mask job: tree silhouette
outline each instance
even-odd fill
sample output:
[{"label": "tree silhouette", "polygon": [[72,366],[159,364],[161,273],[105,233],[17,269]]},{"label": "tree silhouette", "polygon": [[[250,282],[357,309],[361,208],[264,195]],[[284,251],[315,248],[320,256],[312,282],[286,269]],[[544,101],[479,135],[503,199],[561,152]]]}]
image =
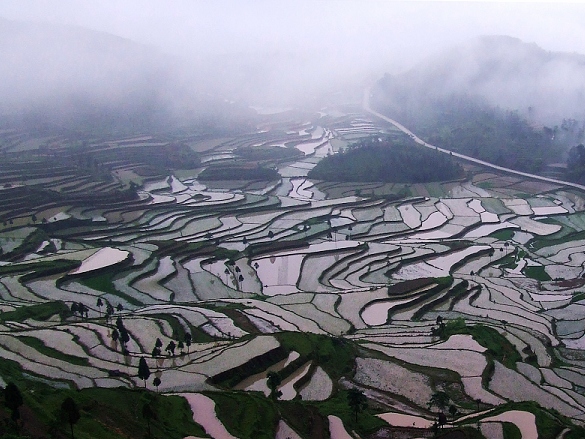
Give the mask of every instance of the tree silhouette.
[{"label": "tree silhouette", "polygon": [[88,318],[88,316],[89,308],[84,304],[80,302],[77,305],[77,311],[80,315],[83,319],[83,317]]},{"label": "tree silhouette", "polygon": [[109,302],[106,306],[106,315],[108,318],[112,316],[114,313],[114,308]]},{"label": "tree silhouette", "polygon": [[115,324],[118,329],[119,330],[121,331],[124,327],[123,322],[120,316],[116,320]]},{"label": "tree silhouette", "polygon": [[192,342],[192,336],[190,332],[187,332],[184,334],[185,344],[187,346],[187,350],[189,354],[191,344]]},{"label": "tree silhouette", "polygon": [[451,404],[449,408],[449,412],[452,418],[452,422],[453,420],[454,422],[455,416],[458,412],[458,411],[457,407],[453,404]]},{"label": "tree silhouette", "polygon": [[447,419],[446,415],[442,412],[441,411],[438,415],[438,423],[439,427],[443,428],[446,423],[447,423]]},{"label": "tree silhouette", "polygon": [[176,345],[172,339],[168,344],[165,349],[165,351],[169,352],[169,356],[174,355],[174,350],[175,352]]},{"label": "tree silhouette", "polygon": [[158,388],[161,383],[161,379],[159,377],[155,377],[153,380],[153,385],[157,388],[157,392],[158,392]]},{"label": "tree silhouette", "polygon": [[114,342],[117,342],[119,338],[119,333],[117,329],[114,329],[112,332],[111,337]]},{"label": "tree silhouette", "polygon": [[278,373],[274,371],[267,372],[267,384],[270,390],[270,397],[274,400],[278,399],[281,394],[278,390],[278,386],[282,383],[282,379]]},{"label": "tree silhouette", "polygon": [[[19,389],[13,382],[7,384],[4,390],[4,395],[5,405],[11,412],[11,420],[17,423],[20,417],[19,407],[23,405],[23,399]],[[18,423],[17,426],[18,429]]]},{"label": "tree silhouette", "polygon": [[157,416],[151,401],[149,401],[144,404],[142,408],[142,416],[146,419],[148,428],[148,436],[150,439],[151,435],[151,431],[150,422],[152,420],[156,420]]},{"label": "tree silhouette", "polygon": [[101,307],[103,306],[103,302],[101,298],[99,296],[96,303],[97,308],[98,307],[100,314],[101,317]]},{"label": "tree silhouette", "polygon": [[144,357],[141,357],[139,361],[138,370],[138,377],[144,381],[144,387],[146,387],[146,380],[149,378],[150,374],[150,370]]},{"label": "tree silhouette", "polygon": [[354,413],[355,417],[355,422],[357,422],[358,413],[366,409],[368,405],[367,398],[362,391],[354,388],[349,389],[347,396],[348,403],[350,407]]},{"label": "tree silhouette", "polygon": [[78,408],[75,402],[71,397],[67,397],[61,405],[61,412],[69,424],[71,432],[71,438],[74,438],[73,428],[74,424],[76,424],[80,418],[80,413]]},{"label": "tree silhouette", "polygon": [[181,355],[184,355],[184,345],[183,341],[179,341],[177,345],[177,348],[181,351]]},{"label": "tree silhouette", "polygon": [[128,331],[127,332],[126,328],[122,327],[119,334],[120,336],[120,340],[124,347],[125,347],[128,342],[130,341],[130,337]]},{"label": "tree silhouette", "polygon": [[429,410],[434,406],[438,408],[440,412],[443,412],[448,405],[450,400],[448,394],[442,391],[437,392],[433,393],[428,403]]}]

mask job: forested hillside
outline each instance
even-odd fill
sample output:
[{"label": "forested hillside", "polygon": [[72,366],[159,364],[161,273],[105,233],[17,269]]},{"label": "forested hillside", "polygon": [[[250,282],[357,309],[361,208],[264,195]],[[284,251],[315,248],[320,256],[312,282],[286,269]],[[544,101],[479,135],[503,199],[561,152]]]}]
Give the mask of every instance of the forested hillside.
[{"label": "forested hillside", "polygon": [[510,37],[484,37],[445,53],[401,75],[386,75],[373,87],[372,104],[375,109],[390,117],[395,118],[432,144],[449,149],[502,166],[533,173],[543,173],[547,164],[565,162],[568,149],[583,141],[585,134],[583,95],[583,57],[579,55],[548,52],[533,44],[528,44]]},{"label": "forested hillside", "polygon": [[320,161],[316,167],[309,172],[309,177],[329,181],[384,182],[407,183],[417,183],[449,180],[459,178],[464,174],[462,168],[447,155],[418,145],[410,139],[395,141],[372,137],[354,144],[344,153],[330,156]]}]

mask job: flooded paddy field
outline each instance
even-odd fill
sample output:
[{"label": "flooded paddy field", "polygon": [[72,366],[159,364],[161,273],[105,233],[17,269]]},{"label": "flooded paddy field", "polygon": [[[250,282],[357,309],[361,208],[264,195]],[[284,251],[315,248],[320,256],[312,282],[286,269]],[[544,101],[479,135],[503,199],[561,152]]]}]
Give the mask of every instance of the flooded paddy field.
[{"label": "flooded paddy field", "polygon": [[[204,429],[229,437],[215,406],[213,393],[234,389],[271,397],[266,372],[277,371],[282,377],[276,388],[282,401],[328,401],[351,388],[363,391],[381,420],[392,426],[426,428],[433,424],[438,407],[428,404],[433,395],[443,391],[455,409],[453,425],[479,424],[485,437],[513,422],[526,438],[535,437],[537,423],[529,411],[514,408],[514,403],[535,402],[547,413],[558,413],[577,425],[585,424],[585,297],[584,290],[585,194],[568,187],[508,176],[468,165],[469,179],[428,184],[342,183],[311,180],[306,175],[319,161],[357,139],[397,133],[362,113],[324,113],[273,120],[267,114],[253,133],[207,137],[183,142],[200,157],[190,168],[156,173],[126,155],[111,166],[112,181],[98,184],[64,164],[52,163],[53,169],[31,164],[27,175],[3,176],[0,236],[0,356],[19,364],[24,372],[58,386],[73,388],[149,386],[136,376],[140,359],[144,357],[159,380],[156,391],[185,395]],[[227,164],[248,168],[261,165],[277,172],[270,180],[201,180],[197,177],[207,167]],[[150,135],[109,142],[108,148],[166,148],[170,142]],[[332,437],[350,437],[350,428],[332,413],[326,413]],[[11,147],[5,153],[34,151],[50,140],[40,139]],[[303,437],[283,420],[274,436]],[[318,343],[307,347],[306,339],[331,342],[331,352]],[[127,336],[121,340],[118,320],[122,322]],[[46,312],[24,312],[41,306]]]}]

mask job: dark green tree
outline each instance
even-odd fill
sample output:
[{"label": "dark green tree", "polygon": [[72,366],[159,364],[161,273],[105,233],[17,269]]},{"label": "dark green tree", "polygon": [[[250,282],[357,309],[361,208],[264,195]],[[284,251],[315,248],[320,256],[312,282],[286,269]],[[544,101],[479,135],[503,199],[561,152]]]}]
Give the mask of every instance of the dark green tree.
[{"label": "dark green tree", "polygon": [[15,384],[11,382],[12,383],[8,383],[3,393],[4,393],[5,406],[11,411],[11,418],[15,423],[20,419],[20,414],[19,409],[23,404],[23,398],[21,392]]},{"label": "dark green tree", "polygon": [[278,386],[281,384],[282,380],[281,376],[277,372],[273,371],[269,371],[267,374],[267,385],[270,390],[270,397],[274,400],[278,399],[281,393],[278,389]]},{"label": "dark green tree", "polygon": [[130,340],[130,337],[128,331],[124,328],[123,327],[121,331],[120,329],[120,339],[121,343],[125,346]]},{"label": "dark green tree", "polygon": [[428,405],[429,409],[434,406],[438,408],[440,412],[444,412],[450,401],[450,398],[448,394],[442,391],[439,391],[432,394],[430,399],[427,405]]},{"label": "dark green tree", "polygon": [[155,377],[153,380],[153,384],[156,388],[158,393],[158,388],[161,383],[161,379],[159,377]]},{"label": "dark green tree", "polygon": [[156,420],[157,416],[153,406],[153,401],[149,401],[144,404],[142,408],[142,416],[146,419],[148,428],[148,436],[150,439],[151,435],[151,426],[150,424],[151,420]]},{"label": "dark green tree", "polygon": [[354,413],[355,418],[355,422],[357,422],[358,413],[364,410],[368,407],[367,398],[362,391],[358,389],[353,388],[349,390],[347,396],[348,403],[351,409]]},{"label": "dark green tree", "polygon": [[96,306],[98,307],[100,314],[101,317],[101,307],[103,306],[103,302],[101,298],[99,296],[96,302]]},{"label": "dark green tree", "polygon": [[187,345],[187,350],[189,354],[191,343],[192,345],[192,336],[190,332],[186,332],[184,336],[185,342],[186,347]]},{"label": "dark green tree", "polygon": [[139,361],[138,370],[138,377],[144,381],[144,387],[146,387],[146,381],[150,376],[150,370],[144,357],[141,357]]},{"label": "dark green tree", "polygon": [[73,439],[74,435],[73,426],[77,423],[80,418],[80,413],[78,408],[75,402],[71,397],[67,397],[61,405],[61,412],[64,418],[70,425],[71,437]]},{"label": "dark green tree", "polygon": [[165,349],[169,354],[169,356],[174,356],[174,352],[176,347],[175,341],[171,340]]},{"label": "dark green tree", "polygon": [[117,342],[119,338],[119,333],[117,329],[114,329],[112,332],[112,333],[111,337],[114,342]]}]

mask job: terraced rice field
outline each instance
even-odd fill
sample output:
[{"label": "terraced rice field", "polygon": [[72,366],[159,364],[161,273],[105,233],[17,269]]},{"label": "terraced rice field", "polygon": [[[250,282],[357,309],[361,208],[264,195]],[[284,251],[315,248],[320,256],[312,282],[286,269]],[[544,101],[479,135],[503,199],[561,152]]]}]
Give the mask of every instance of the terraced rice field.
[{"label": "terraced rice field", "polygon": [[[337,184],[307,180],[306,172],[338,143],[387,130],[357,113],[335,117],[326,115],[308,125],[291,122],[284,133],[281,122],[266,123],[254,134],[192,143],[203,156],[197,168],[140,182],[139,196],[95,203],[46,201],[35,208],[18,208],[16,197],[1,213],[6,222],[0,229],[2,264],[0,268],[0,356],[19,363],[26,373],[56,385],[74,388],[143,386],[136,369],[142,356],[159,379],[158,391],[185,395],[204,429],[214,437],[232,437],[214,414],[213,401],[199,392],[233,389],[270,395],[265,376],[269,370],[286,371],[279,388],[282,400],[326,401],[347,387],[363,389],[382,419],[395,426],[429,427],[435,417],[427,405],[434,392],[448,392],[460,418],[476,415],[487,438],[505,423],[514,422],[524,438],[536,438],[534,415],[491,411],[508,402],[533,401],[580,424],[585,423],[585,364],[584,283],[585,195],[560,186],[536,184],[471,168],[471,181],[411,186],[408,198],[392,199],[405,186],[388,184]],[[203,167],[235,158],[238,146],[277,145],[299,149],[304,155],[277,163],[282,179],[278,182],[199,182],[196,177]],[[343,377],[331,369],[330,359],[296,352],[278,336],[290,333],[317,334],[356,345],[357,356]],[[29,307],[54,301],[84,306],[87,312],[24,313]],[[490,329],[512,347],[513,354],[496,352],[469,327]],[[49,184],[61,191],[87,191],[88,185],[64,172]],[[352,437],[336,415],[328,418],[332,437]],[[276,436],[303,437],[282,419]],[[463,330],[443,336],[440,331],[452,322],[463,322]],[[120,340],[115,320],[122,321],[129,340]],[[116,172],[121,186],[128,175],[121,162]],[[152,138],[131,140],[137,145],[143,142],[167,145]],[[162,341],[161,353],[153,353],[157,338]],[[232,383],[226,376],[238,372],[240,379]],[[262,357],[260,371],[249,365]],[[44,177],[40,170],[30,181]],[[19,148],[34,148],[30,141]]]}]

